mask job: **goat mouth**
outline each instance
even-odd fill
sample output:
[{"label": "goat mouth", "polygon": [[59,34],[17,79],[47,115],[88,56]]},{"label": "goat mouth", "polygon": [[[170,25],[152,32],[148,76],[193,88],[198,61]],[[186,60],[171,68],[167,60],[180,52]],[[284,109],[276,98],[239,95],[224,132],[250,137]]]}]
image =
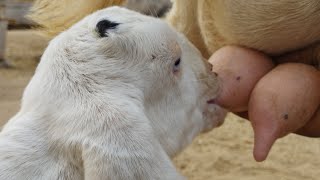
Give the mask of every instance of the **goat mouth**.
[{"label": "goat mouth", "polygon": [[206,102],[209,104],[216,104],[216,99],[214,98],[215,99],[211,99]]}]

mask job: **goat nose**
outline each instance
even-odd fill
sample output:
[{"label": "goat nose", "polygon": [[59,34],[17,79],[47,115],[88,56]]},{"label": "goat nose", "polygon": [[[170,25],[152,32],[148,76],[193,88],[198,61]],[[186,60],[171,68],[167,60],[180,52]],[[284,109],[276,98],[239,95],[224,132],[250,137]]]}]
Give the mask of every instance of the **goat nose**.
[{"label": "goat nose", "polygon": [[210,63],[208,63],[208,67],[211,72],[212,70],[213,65]]},{"label": "goat nose", "polygon": [[216,99],[214,98],[215,99],[211,99],[206,102],[209,104],[216,104]]},{"label": "goat nose", "polygon": [[216,77],[218,77],[218,73],[214,72],[211,73]]}]

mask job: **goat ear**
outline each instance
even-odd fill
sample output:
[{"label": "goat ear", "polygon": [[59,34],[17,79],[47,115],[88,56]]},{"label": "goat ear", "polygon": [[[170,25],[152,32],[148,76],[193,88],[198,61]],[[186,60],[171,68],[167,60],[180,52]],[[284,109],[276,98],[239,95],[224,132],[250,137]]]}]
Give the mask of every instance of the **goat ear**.
[{"label": "goat ear", "polygon": [[111,29],[115,29],[119,24],[119,23],[109,21],[109,20],[104,19],[104,20],[99,21],[96,26],[96,29],[100,36],[101,37],[108,37],[108,35],[107,31]]}]

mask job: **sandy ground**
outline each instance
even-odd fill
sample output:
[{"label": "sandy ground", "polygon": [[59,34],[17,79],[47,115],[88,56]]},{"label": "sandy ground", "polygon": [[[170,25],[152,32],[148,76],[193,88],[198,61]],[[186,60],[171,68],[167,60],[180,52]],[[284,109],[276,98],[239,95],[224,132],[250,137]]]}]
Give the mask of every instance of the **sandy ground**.
[{"label": "sandy ground", "polygon": [[[225,124],[209,133],[202,135],[195,139],[194,143],[173,160],[180,171],[191,180],[268,180],[272,179],[279,180],[320,180],[320,139],[316,139],[306,138],[295,135],[291,135],[278,141],[274,147],[267,161],[263,163],[256,163],[252,157],[252,149],[253,135],[249,123],[233,115],[229,115]],[[34,31],[9,31],[7,54],[10,61],[17,68],[11,69],[0,69],[0,126],[4,124],[7,120],[17,112],[19,108],[20,100],[23,90],[34,72],[34,68],[38,61],[44,48],[47,44],[47,40],[41,37]]]}]

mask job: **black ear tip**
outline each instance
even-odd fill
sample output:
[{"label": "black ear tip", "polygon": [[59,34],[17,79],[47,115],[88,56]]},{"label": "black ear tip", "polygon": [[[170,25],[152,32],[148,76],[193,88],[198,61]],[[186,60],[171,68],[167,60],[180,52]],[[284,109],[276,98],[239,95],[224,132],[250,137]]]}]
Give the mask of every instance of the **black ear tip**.
[{"label": "black ear tip", "polygon": [[119,23],[112,22],[108,20],[102,20],[98,22],[96,26],[97,31],[101,37],[105,37],[109,36],[107,34],[107,30],[111,29],[115,29],[119,24]]}]

